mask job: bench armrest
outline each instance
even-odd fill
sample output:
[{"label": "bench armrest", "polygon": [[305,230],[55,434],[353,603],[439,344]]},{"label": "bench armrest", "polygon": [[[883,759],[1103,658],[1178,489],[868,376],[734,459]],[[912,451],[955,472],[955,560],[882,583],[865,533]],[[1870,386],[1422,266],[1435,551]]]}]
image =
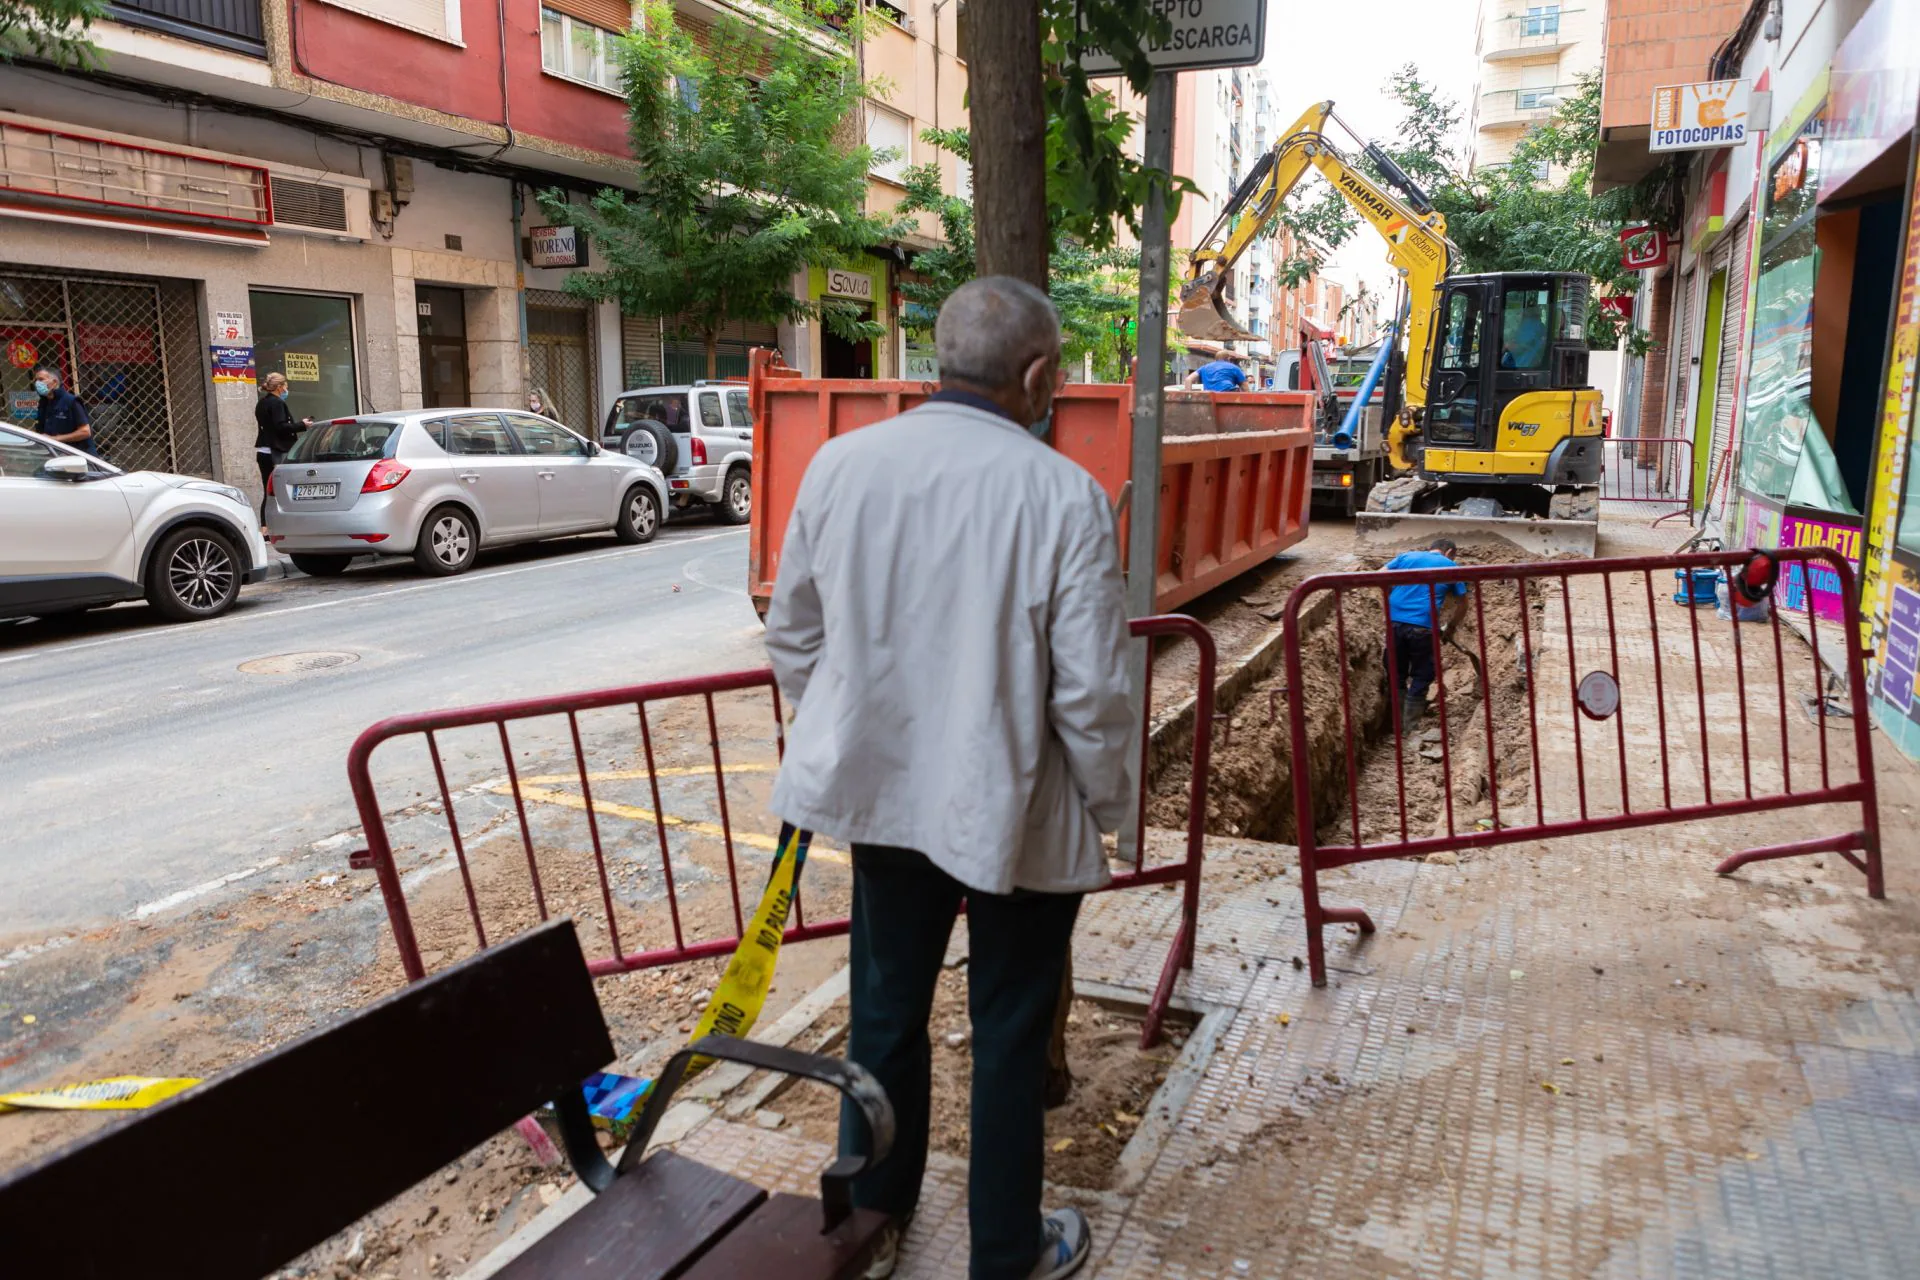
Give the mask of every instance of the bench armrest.
[{"label": "bench armrest", "polygon": [[[893,1109],[881,1086],[867,1070],[848,1060],[711,1033],[676,1053],[656,1079],[618,1165],[618,1175],[630,1174],[641,1162],[651,1136],[695,1058],[719,1059],[828,1084],[850,1099],[866,1122],[868,1154],[842,1154],[821,1174],[821,1195],[827,1232],[835,1228],[851,1214],[851,1182],[858,1174],[884,1160],[893,1146],[895,1127]],[[573,1101],[578,1104],[578,1125],[569,1125],[566,1110],[561,1110],[563,1136],[578,1127],[582,1129],[594,1160],[607,1167],[592,1139],[584,1102],[575,1089]],[[566,1145],[580,1176],[592,1186],[592,1181],[571,1138]]]}]

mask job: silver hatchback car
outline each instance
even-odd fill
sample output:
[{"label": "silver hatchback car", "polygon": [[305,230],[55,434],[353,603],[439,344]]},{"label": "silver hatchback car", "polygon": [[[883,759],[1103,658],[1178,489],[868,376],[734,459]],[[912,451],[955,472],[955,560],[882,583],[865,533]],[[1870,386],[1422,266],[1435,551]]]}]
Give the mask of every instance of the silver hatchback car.
[{"label": "silver hatchback car", "polygon": [[297,568],[319,577],[342,572],[356,554],[411,554],[424,572],[446,576],[467,570],[481,548],[611,529],[622,542],[644,543],[655,537],[668,501],[668,488],[658,469],[623,454],[610,452],[548,419],[530,413],[478,408],[441,408],[369,414],[317,424],[303,434],[269,480],[268,541],[289,555]]}]

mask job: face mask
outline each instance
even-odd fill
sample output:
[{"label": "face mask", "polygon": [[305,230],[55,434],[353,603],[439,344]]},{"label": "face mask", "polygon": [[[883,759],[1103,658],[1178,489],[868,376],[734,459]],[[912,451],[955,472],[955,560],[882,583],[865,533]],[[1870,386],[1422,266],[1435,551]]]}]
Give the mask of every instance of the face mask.
[{"label": "face mask", "polygon": [[287,399],[290,393],[290,388],[283,388],[275,393],[283,401]]},{"label": "face mask", "polygon": [[43,397],[50,395],[53,388],[49,382],[43,379],[36,379],[33,384],[37,394]]}]

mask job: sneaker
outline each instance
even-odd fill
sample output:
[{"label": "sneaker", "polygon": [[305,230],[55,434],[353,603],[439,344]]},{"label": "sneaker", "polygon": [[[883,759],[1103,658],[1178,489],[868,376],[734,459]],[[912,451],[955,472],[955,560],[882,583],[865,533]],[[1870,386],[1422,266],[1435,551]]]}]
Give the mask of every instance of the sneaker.
[{"label": "sneaker", "polygon": [[1061,1280],[1076,1273],[1088,1260],[1091,1250],[1091,1231],[1084,1214],[1077,1208],[1067,1207],[1052,1211],[1043,1218],[1042,1227],[1045,1243],[1040,1257],[1030,1275],[1030,1280]]},{"label": "sneaker", "polygon": [[909,1228],[912,1218],[910,1214],[891,1221],[882,1229],[878,1237],[879,1243],[867,1269],[863,1274],[865,1280],[886,1280],[894,1274],[898,1264],[900,1247]]}]

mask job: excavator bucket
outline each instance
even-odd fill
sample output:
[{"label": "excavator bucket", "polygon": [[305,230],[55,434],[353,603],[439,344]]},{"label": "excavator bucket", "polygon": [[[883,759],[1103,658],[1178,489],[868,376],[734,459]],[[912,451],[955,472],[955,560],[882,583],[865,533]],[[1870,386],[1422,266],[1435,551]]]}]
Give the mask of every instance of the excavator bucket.
[{"label": "excavator bucket", "polygon": [[1366,511],[1354,514],[1355,546],[1365,550],[1385,553],[1426,547],[1434,538],[1444,536],[1463,546],[1490,543],[1506,543],[1529,555],[1549,558],[1567,554],[1591,558],[1597,550],[1597,520],[1588,519],[1559,519],[1522,516],[1491,517],[1444,513]]},{"label": "excavator bucket", "polygon": [[1181,332],[1189,338],[1218,342],[1239,341],[1258,341],[1257,336],[1237,325],[1230,317],[1226,287],[1231,277],[1210,269],[1182,286],[1177,324]]}]

